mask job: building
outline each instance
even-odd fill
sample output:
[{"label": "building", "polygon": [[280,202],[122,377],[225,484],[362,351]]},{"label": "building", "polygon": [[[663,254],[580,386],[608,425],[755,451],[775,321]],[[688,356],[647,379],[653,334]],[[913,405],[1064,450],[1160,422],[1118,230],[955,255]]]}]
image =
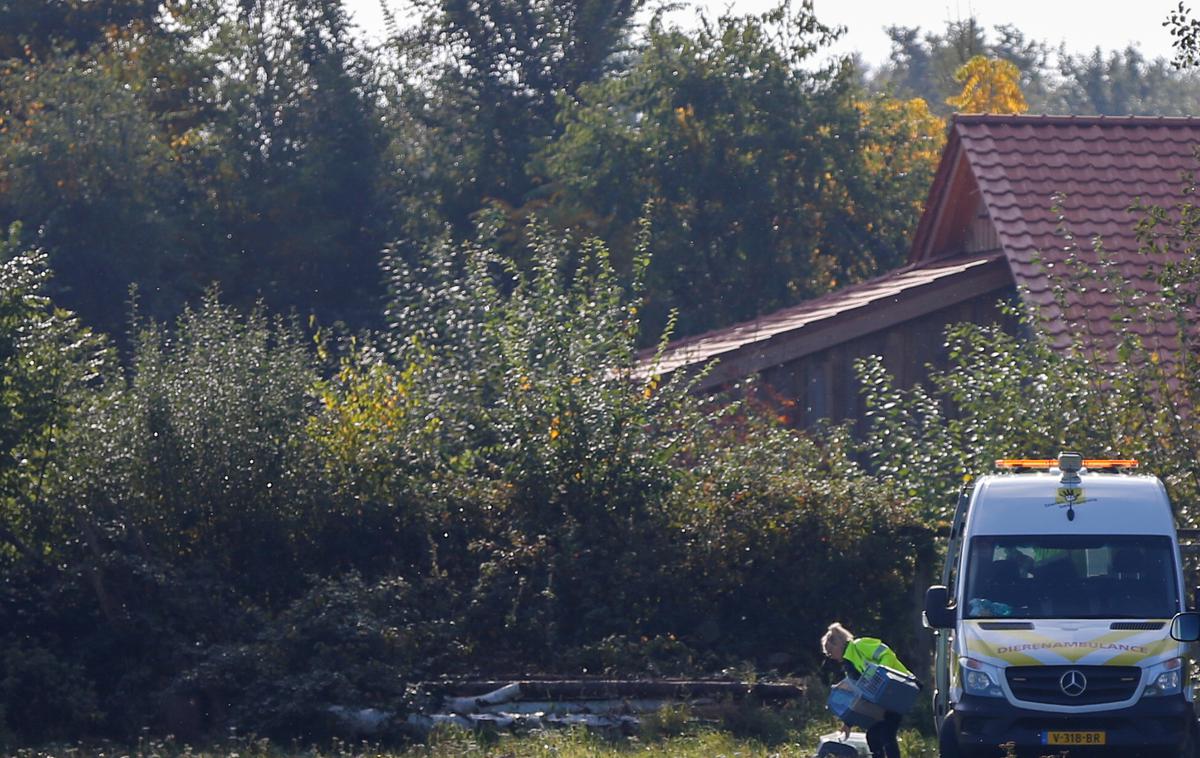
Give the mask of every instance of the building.
[{"label": "building", "polygon": [[1188,174],[1199,168],[1200,118],[956,115],[950,123],[947,142],[904,268],[742,324],[672,342],[657,362],[645,353],[641,366],[646,373],[688,372],[720,359],[698,388],[714,392],[755,373],[795,410],[793,423],[806,426],[820,419],[859,419],[864,414],[853,371],[855,359],[879,354],[899,385],[906,388],[927,376],[927,365],[944,362],[944,327],[956,322],[1006,323],[998,303],[1018,297],[1045,318],[1047,336],[1056,348],[1095,346],[1100,360],[1114,360],[1111,350],[1121,329],[1134,328],[1169,362],[1179,348],[1172,324],[1122,324],[1115,317],[1117,306],[1111,292],[1098,284],[1059,303],[1047,272],[1066,268],[1071,254],[1098,258],[1091,241],[1099,236],[1108,257],[1124,279],[1151,296],[1158,291],[1151,259],[1140,253],[1135,228],[1141,215],[1138,204],[1173,206],[1185,198]]}]

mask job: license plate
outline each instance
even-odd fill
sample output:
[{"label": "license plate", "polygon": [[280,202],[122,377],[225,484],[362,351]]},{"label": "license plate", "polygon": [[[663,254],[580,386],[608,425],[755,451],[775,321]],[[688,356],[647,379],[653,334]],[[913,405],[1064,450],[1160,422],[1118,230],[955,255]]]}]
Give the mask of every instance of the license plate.
[{"label": "license plate", "polygon": [[1092,745],[1106,745],[1106,732],[1102,731],[1047,731],[1042,733],[1042,744],[1051,745],[1083,746]]}]

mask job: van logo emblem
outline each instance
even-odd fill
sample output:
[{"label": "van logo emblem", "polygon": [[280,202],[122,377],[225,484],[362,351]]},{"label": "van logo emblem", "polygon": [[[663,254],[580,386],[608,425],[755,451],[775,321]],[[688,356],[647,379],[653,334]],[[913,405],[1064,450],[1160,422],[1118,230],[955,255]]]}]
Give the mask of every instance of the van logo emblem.
[{"label": "van logo emblem", "polygon": [[1082,672],[1073,669],[1066,672],[1060,679],[1060,687],[1063,693],[1071,697],[1077,697],[1085,691],[1087,686],[1087,682],[1086,678]]}]

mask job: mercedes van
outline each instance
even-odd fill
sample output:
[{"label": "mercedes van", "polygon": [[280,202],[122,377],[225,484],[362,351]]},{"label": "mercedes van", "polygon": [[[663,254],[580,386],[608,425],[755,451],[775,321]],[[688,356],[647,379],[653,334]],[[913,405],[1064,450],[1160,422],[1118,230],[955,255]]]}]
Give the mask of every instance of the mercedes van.
[{"label": "mercedes van", "polygon": [[1163,484],[1156,477],[1132,474],[1136,461],[1088,460],[1068,452],[1053,460],[997,460],[1006,473],[982,477],[962,495],[956,508],[941,584],[926,591],[924,621],[935,630],[934,710],[941,758],[1004,755],[1003,745],[1011,742],[1019,755],[1160,755],[1196,757],[1200,738],[1189,677],[1188,644],[1200,637],[1200,614],[1185,611],[1184,586],[1174,515]]}]

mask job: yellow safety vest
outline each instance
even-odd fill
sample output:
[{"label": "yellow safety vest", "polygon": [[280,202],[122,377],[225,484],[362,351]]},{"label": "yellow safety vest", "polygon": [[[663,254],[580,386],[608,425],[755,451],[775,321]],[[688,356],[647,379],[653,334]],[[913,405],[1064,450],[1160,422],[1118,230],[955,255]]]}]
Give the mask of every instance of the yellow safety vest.
[{"label": "yellow safety vest", "polygon": [[868,663],[876,663],[906,674],[912,675],[890,648],[878,638],[856,638],[847,644],[844,656],[845,660],[849,661],[860,674],[864,672]]}]

